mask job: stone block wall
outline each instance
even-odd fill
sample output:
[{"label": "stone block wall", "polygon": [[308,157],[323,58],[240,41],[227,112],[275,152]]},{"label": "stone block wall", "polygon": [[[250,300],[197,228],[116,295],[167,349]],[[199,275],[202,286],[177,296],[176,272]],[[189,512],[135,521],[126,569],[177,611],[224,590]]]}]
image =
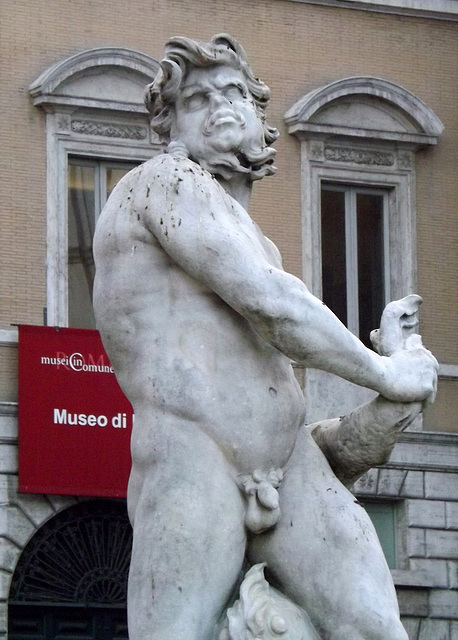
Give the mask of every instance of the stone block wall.
[{"label": "stone block wall", "polygon": [[388,465],[378,469],[373,469],[354,486],[354,492],[361,499],[390,501],[396,505],[398,566],[392,572],[398,596],[402,619],[411,640],[458,640],[458,439],[453,435],[422,432],[402,434]]}]

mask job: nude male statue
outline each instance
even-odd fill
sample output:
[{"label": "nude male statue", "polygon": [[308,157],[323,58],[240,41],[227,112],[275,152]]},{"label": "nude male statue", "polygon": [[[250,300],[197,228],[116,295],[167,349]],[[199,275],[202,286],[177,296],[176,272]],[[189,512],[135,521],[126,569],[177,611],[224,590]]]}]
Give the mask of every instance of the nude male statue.
[{"label": "nude male statue", "polygon": [[[218,625],[238,583],[243,563],[266,563],[266,574],[279,591],[307,612],[318,638],[325,640],[406,640],[389,571],[372,526],[364,510],[345,487],[370,466],[382,462],[377,455],[352,462],[351,438],[368,438],[367,433],[382,431],[380,449],[391,448],[396,427],[412,418],[434,394],[438,363],[420,344],[381,355],[364,347],[298,279],[282,270],[278,249],[263,235],[247,213],[253,181],[274,173],[272,144],[278,133],[264,121],[269,89],[253,75],[241,46],[229,36],[221,35],[204,44],[179,37],[168,40],[160,72],[146,94],[154,129],[169,141],[167,151],[130,172],[116,187],[99,220],[94,243],[96,270],[94,301],[98,328],[120,384],[135,409],[135,423],[132,436],[132,469],[128,492],[128,510],[135,531],[129,585],[129,632],[131,640],[214,640],[220,633]],[[344,419],[304,428],[304,398],[291,368],[291,360],[330,372],[379,392],[380,397]],[[277,618],[276,637],[288,637]]]}]

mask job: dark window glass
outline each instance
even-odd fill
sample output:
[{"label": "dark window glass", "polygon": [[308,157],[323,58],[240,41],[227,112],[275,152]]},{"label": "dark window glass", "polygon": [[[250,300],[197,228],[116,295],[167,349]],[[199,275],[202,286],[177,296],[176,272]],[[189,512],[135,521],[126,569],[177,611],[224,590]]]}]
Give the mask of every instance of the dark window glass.
[{"label": "dark window glass", "polygon": [[323,302],[328,305],[341,321],[345,324],[347,323],[347,288],[345,234],[345,191],[333,191],[323,189],[321,195],[321,222],[322,244],[322,280]]},{"label": "dark window glass", "polygon": [[358,297],[359,319],[359,337],[366,345],[370,345],[370,332],[379,326],[381,315],[384,305],[384,280],[383,275],[384,267],[383,244],[383,196],[357,193],[356,197],[357,207],[357,233],[358,255]]},{"label": "dark window glass", "polygon": [[385,196],[384,192],[348,186],[324,184],[321,191],[321,236],[322,258],[322,298],[344,324],[368,346],[370,346],[370,332],[379,326],[381,314],[385,303],[385,238],[388,232],[384,227],[384,204]]}]

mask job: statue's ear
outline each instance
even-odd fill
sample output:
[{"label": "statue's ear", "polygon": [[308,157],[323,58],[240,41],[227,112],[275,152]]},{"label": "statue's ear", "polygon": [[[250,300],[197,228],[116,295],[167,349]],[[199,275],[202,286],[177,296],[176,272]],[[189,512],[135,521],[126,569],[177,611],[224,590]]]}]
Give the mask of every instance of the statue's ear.
[{"label": "statue's ear", "polygon": [[172,60],[163,59],[160,64],[161,66],[162,76],[160,80],[160,84],[162,92],[163,100],[167,101],[167,99],[173,97],[179,89],[183,74],[182,70],[178,64]]}]

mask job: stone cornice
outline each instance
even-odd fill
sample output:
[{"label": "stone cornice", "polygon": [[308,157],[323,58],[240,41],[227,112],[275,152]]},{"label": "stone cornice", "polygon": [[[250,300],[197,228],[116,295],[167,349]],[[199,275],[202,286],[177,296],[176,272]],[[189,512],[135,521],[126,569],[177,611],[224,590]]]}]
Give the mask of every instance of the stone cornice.
[{"label": "stone cornice", "polygon": [[442,20],[449,21],[458,21],[458,4],[457,0],[385,0],[384,2],[381,0],[290,0],[288,1],[310,4],[372,12]]}]

